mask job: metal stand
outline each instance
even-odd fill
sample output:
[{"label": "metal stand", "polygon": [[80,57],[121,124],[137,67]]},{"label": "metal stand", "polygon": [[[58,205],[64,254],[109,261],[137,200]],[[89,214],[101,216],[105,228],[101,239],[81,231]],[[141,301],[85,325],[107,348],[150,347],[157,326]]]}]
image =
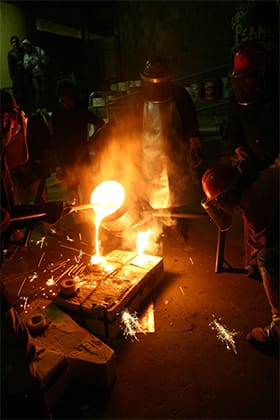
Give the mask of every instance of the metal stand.
[{"label": "metal stand", "polygon": [[[246,273],[246,270],[241,268],[235,268],[233,267],[224,259],[225,243],[226,232],[218,230],[217,241],[216,255],[215,268],[215,273],[229,272],[232,273]],[[228,267],[224,267],[224,263],[226,266]]]}]

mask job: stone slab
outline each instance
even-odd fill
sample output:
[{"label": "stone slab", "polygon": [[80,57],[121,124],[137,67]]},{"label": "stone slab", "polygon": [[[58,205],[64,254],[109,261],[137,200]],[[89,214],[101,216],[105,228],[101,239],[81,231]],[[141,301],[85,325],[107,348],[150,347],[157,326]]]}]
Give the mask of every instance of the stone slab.
[{"label": "stone slab", "polygon": [[[28,325],[28,319],[40,311],[47,321],[47,327],[41,331],[31,331],[36,347],[40,349],[44,349],[62,355],[66,359],[69,370],[70,379],[78,382],[85,383],[97,388],[109,388],[115,380],[116,374],[116,360],[114,350],[100,340],[84,328],[79,325],[68,315],[54,304],[42,299],[38,299],[33,305],[33,310],[29,313],[20,315],[24,322]],[[53,369],[54,356],[52,361],[44,367],[44,374],[46,378]]]}]

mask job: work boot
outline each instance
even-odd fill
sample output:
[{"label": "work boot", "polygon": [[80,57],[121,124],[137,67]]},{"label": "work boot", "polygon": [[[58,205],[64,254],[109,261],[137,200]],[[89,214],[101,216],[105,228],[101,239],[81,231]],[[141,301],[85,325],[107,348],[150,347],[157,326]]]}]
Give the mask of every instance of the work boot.
[{"label": "work boot", "polygon": [[255,327],[247,334],[246,338],[248,342],[258,347],[262,347],[262,348],[274,346],[279,346],[280,338],[280,315],[273,315],[271,324],[265,327]]}]

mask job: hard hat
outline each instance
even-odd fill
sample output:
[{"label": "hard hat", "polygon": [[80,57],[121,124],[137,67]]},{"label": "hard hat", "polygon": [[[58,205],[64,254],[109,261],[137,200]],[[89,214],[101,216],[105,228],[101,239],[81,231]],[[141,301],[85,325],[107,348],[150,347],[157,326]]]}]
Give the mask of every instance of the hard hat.
[{"label": "hard hat", "polygon": [[233,65],[234,63],[234,68],[233,72],[237,75],[241,73],[247,72],[249,70],[254,69],[259,66],[263,66],[267,64],[268,58],[268,53],[265,47],[261,43],[254,41],[247,41],[242,43],[236,52],[234,56]]},{"label": "hard hat", "polygon": [[241,44],[241,45],[234,55],[233,64],[233,70],[229,77],[230,78],[234,94],[238,103],[245,106],[259,101],[264,92],[266,83],[265,78],[265,72],[268,61],[268,53],[265,47],[261,43],[254,41],[247,41]]},{"label": "hard hat", "polygon": [[236,181],[240,179],[240,174],[237,169],[231,166],[223,165],[215,165],[205,171],[202,177],[201,181],[203,190],[207,198],[207,202],[218,198],[220,195],[225,193],[234,188]]},{"label": "hard hat", "polygon": [[140,74],[142,80],[145,82],[156,84],[161,83],[165,83],[169,81],[170,81],[171,77],[167,64],[163,58],[159,56],[150,56],[152,57],[148,58],[145,64],[144,69]]}]

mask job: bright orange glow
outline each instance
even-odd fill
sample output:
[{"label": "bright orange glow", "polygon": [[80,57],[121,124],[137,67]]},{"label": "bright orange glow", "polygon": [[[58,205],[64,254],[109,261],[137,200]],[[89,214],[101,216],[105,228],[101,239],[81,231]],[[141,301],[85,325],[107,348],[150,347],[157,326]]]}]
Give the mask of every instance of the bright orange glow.
[{"label": "bright orange glow", "polygon": [[102,219],[111,214],[122,206],[125,197],[125,193],[124,189],[121,184],[116,181],[104,181],[97,186],[93,191],[91,195],[91,203],[94,210],[97,216]]},{"label": "bright orange glow", "polygon": [[142,232],[138,232],[137,235],[137,249],[138,255],[142,255],[147,247],[150,236],[150,235],[154,233],[151,229],[146,230],[148,231]]},{"label": "bright orange glow", "polygon": [[93,260],[100,259],[100,254],[98,236],[99,228],[102,220],[106,217],[113,213],[121,207],[124,201],[125,197],[125,193],[124,189],[121,184],[116,181],[110,180],[109,181],[105,181],[97,185],[97,187],[92,191],[90,202],[91,200],[92,207],[95,212],[96,216],[96,222],[95,243],[96,255],[92,257],[92,264],[94,264]]}]

